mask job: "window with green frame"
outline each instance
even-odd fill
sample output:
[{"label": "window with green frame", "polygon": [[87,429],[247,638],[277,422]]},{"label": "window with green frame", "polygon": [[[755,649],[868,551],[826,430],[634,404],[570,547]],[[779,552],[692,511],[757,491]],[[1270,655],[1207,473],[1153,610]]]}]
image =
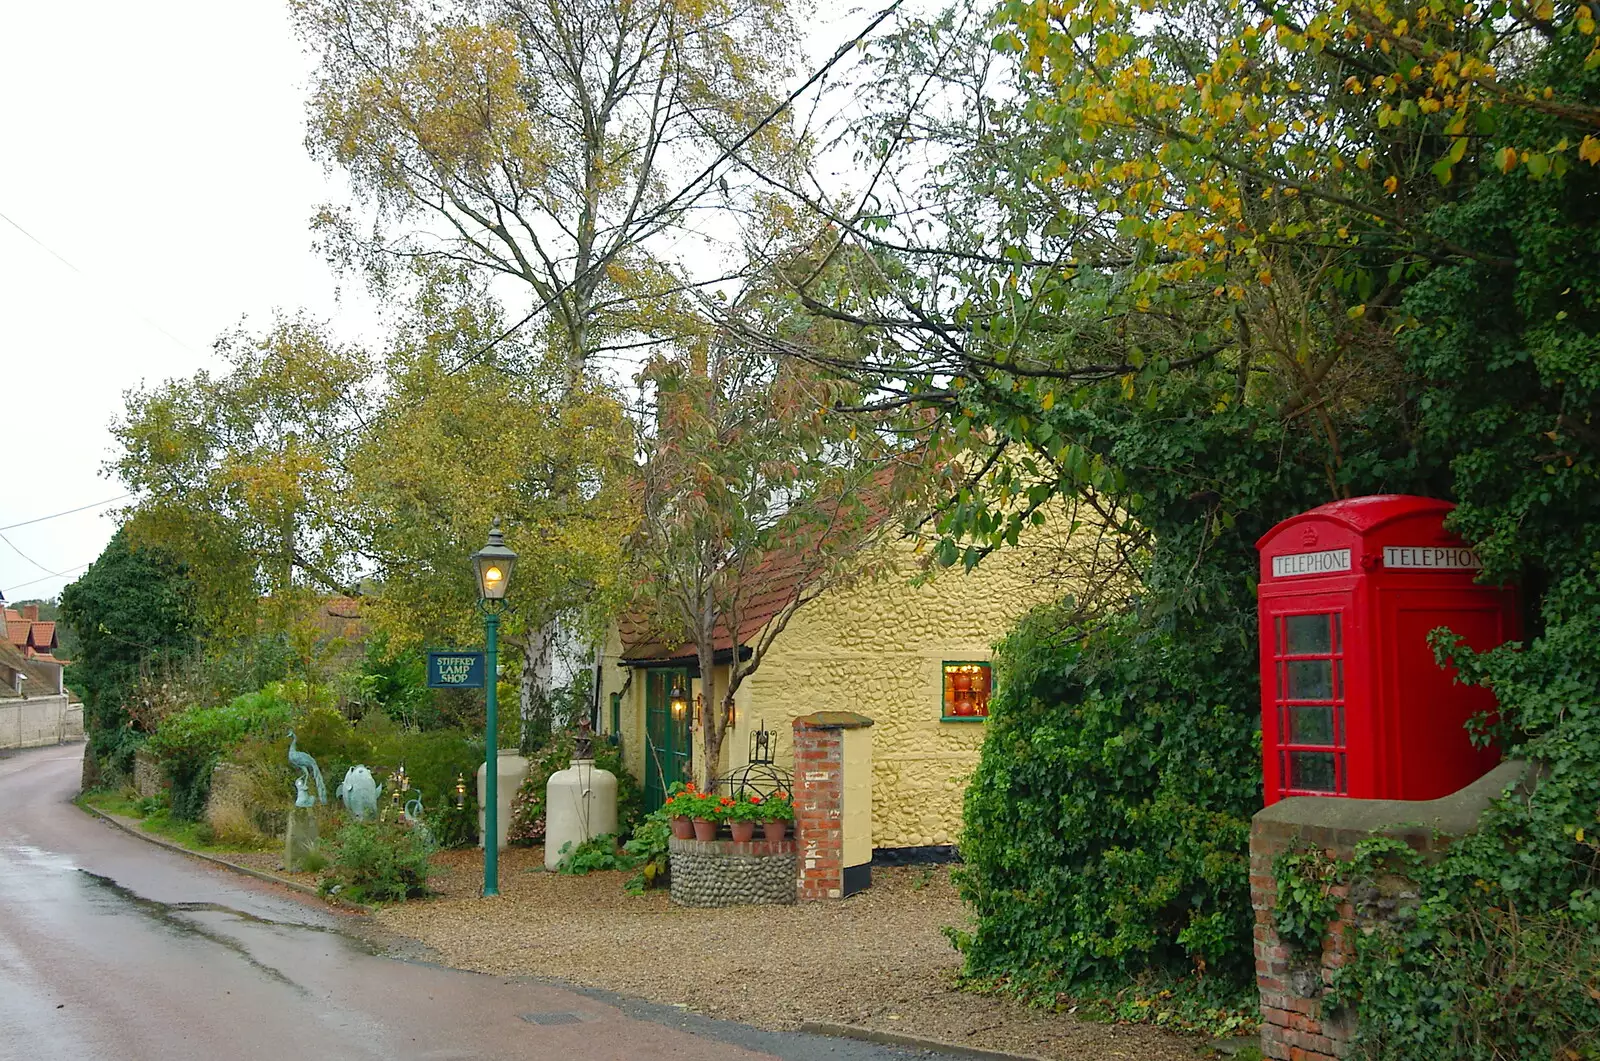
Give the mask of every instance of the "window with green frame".
[{"label": "window with green frame", "polygon": [[982,722],[988,716],[992,679],[991,664],[987,661],[956,660],[942,662],[942,682],[941,721]]}]

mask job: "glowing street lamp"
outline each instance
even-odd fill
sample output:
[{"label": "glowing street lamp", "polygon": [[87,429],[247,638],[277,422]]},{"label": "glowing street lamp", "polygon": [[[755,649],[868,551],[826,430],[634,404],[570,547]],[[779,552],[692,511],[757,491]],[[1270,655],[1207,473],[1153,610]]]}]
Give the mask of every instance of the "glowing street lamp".
[{"label": "glowing street lamp", "polygon": [[478,606],[485,619],[487,656],[485,680],[486,690],[486,742],[484,828],[485,869],[482,895],[498,896],[498,724],[497,701],[498,669],[498,626],[501,613],[507,609],[506,595],[511,574],[518,555],[504,544],[499,518],[495,517],[486,545],[471,557],[479,592]]}]

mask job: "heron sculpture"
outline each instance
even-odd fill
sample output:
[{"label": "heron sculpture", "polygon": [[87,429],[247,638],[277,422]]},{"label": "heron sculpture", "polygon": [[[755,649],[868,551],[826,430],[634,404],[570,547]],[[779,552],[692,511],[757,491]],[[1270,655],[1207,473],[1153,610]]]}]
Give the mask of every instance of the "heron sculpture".
[{"label": "heron sculpture", "polygon": [[314,780],[317,792],[317,803],[327,804],[324,779],[317,764],[311,755],[297,749],[295,730],[289,729],[291,741],[288,753],[289,763],[300,771],[301,778]]}]

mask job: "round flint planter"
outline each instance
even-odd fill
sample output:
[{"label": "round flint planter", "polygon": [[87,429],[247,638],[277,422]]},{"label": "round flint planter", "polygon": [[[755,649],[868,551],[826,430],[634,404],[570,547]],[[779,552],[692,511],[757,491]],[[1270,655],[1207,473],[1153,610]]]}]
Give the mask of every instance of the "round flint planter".
[{"label": "round flint planter", "polygon": [[796,900],[796,867],[795,844],[791,841],[770,841],[755,839],[749,842],[683,840],[673,839],[668,842],[671,871],[670,895],[673,902],[683,906],[706,907],[764,904],[793,904]]}]

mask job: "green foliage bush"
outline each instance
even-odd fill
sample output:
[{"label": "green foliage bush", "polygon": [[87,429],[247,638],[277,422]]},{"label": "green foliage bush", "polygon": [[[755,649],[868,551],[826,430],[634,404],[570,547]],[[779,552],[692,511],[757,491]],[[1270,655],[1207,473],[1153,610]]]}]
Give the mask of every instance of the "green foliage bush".
[{"label": "green foliage bush", "polygon": [[601,834],[574,846],[570,841],[563,846],[558,864],[558,872],[570,875],[585,875],[592,872],[632,869],[633,862],[630,856],[619,848],[616,834]]},{"label": "green foliage bush", "polygon": [[147,735],[133,726],[126,704],[142,676],[160,672],[189,658],[195,652],[200,626],[192,581],[183,565],[162,549],[134,548],[125,529],[119,528],[98,559],[75,581],[62,591],[61,614],[80,642],[65,673],[65,682],[84,700],[89,752],[103,768],[123,777],[131,776],[133,755]]},{"label": "green foliage bush", "polygon": [[222,706],[190,708],[164,718],[149,741],[172,785],[171,806],[173,817],[194,822],[201,817],[209,790],[211,770],[227,748],[249,737],[265,737],[288,728],[296,710],[285,685],[278,682],[257,693],[245,694]]},{"label": "green foliage bush", "polygon": [[[1474,261],[1437,268],[1408,290],[1404,305],[1421,323],[1403,337],[1410,369],[1422,379],[1422,448],[1427,459],[1448,463],[1459,504],[1451,522],[1480,549],[1487,579],[1518,581],[1533,609],[1527,641],[1478,655],[1436,631],[1435,651],[1456,664],[1460,679],[1495,691],[1499,715],[1487,729],[1507,754],[1532,761],[1539,773],[1530,793],[1497,802],[1474,834],[1454,843],[1438,865],[1402,867],[1417,881],[1420,901],[1395,931],[1364,936],[1339,988],[1358,1004],[1366,1056],[1425,1060],[1600,1057],[1600,753],[1600,380],[1600,171],[1583,164],[1555,181],[1485,167],[1468,196],[1436,211],[1431,224],[1447,238],[1470,239],[1517,263],[1510,270]],[[1536,60],[1535,72],[1569,98],[1600,104],[1600,66],[1585,66],[1582,41],[1559,35]],[[1556,117],[1512,110],[1495,133],[1512,142],[1556,130]]]},{"label": "green foliage bush", "polygon": [[429,847],[417,830],[392,822],[352,822],[339,831],[334,845],[331,867],[318,885],[323,894],[335,894],[356,902],[393,902],[426,895],[429,872]]},{"label": "green foliage bush", "polygon": [[1247,852],[1249,816],[1259,804],[1259,746],[1252,704],[1241,696],[1253,664],[1247,655],[1150,631],[1137,615],[1118,616],[1092,634],[1062,624],[1060,613],[1048,608],[1025,619],[999,647],[997,688],[980,765],[967,793],[958,885],[976,915],[976,929],[959,937],[971,975],[1011,977],[1038,986],[1115,981],[1155,969],[1180,977],[1201,966],[1238,985],[1252,968]]},{"label": "green foliage bush", "polygon": [[442,848],[461,848],[477,846],[478,841],[477,804],[475,799],[468,799],[460,809],[455,804],[454,799],[448,799],[436,809],[426,809],[426,822],[438,846]]},{"label": "green foliage bush", "polygon": [[630,894],[638,895],[649,889],[663,887],[669,882],[670,869],[669,844],[671,829],[666,817],[658,810],[640,821],[634,828],[632,837],[624,844],[624,851],[631,861],[635,872],[625,883],[625,890]]},{"label": "green foliage bush", "polygon": [[[241,695],[222,707],[188,709],[165,718],[150,742],[172,783],[172,815],[183,820],[197,820],[205,809],[213,766],[224,759],[243,770],[254,799],[250,813],[256,828],[265,835],[277,835],[294,795],[293,779],[299,772],[288,763],[289,729],[295,729],[297,748],[313,756],[321,769],[330,801],[349,766],[367,764],[381,785],[403,764],[415,795],[423,799],[425,813],[454,844],[476,843],[475,818],[470,839],[453,806],[457,777],[468,778],[469,793],[482,753],[481,737],[458,730],[417,731],[401,729],[379,711],[356,725],[332,705],[332,693],[324,687],[293,681],[272,683],[257,692]],[[475,798],[469,797],[467,810],[476,814]]]},{"label": "green foliage bush", "polygon": [[431,689],[426,687],[426,658],[420,651],[391,652],[387,637],[379,635],[368,641],[360,679],[361,694],[364,701],[377,707],[396,723],[408,728],[425,730],[440,727],[442,718]]}]

